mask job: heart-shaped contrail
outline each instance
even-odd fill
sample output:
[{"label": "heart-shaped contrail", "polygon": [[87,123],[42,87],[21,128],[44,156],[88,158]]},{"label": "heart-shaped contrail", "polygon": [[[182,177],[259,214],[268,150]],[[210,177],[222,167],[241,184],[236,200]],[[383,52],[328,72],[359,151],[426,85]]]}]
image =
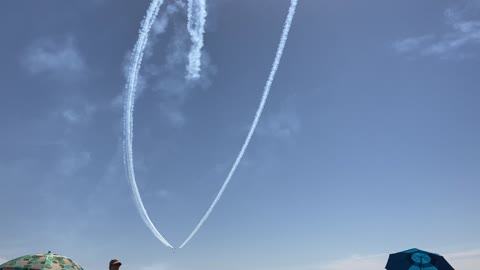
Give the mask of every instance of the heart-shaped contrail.
[{"label": "heart-shaped contrail", "polygon": [[258,123],[267,99],[277,70],[279,65],[288,36],[289,32],[294,16],[298,0],[291,0],[291,2],[282,33],[270,74],[267,80],[261,100],[252,124],[244,143],[233,165],[216,197],[200,221],[188,237],[179,248],[183,248],[197,232],[209,216],[221,197],[236,170],[247,148]]},{"label": "heart-shaped contrail", "polygon": [[144,206],[136,183],[133,159],[133,116],[135,96],[138,76],[143,58],[143,54],[148,40],[148,35],[152,26],[156,19],[160,8],[164,1],[162,0],[153,0],[151,3],[141,24],[138,39],[134,47],[133,51],[131,67],[126,86],[127,90],[124,115],[124,162],[126,169],[128,178],[132,191],[138,212],[147,226],[152,232],[166,247],[174,248],[162,235],[156,228],[150,219],[148,214]]},{"label": "heart-shaped contrail", "polygon": [[[172,248],[174,247],[164,238],[151,221],[144,206],[136,183],[133,159],[133,118],[135,95],[139,71],[142,63],[144,50],[148,41],[148,35],[153,24],[158,14],[160,7],[163,3],[163,0],[153,0],[150,5],[143,21],[142,21],[138,39],[133,50],[132,65],[127,80],[127,90],[124,117],[124,161],[127,173],[127,177],[129,181],[138,212],[147,226],[157,238],[167,247]],[[218,202],[236,170],[247,148],[258,123],[267,99],[277,70],[283,53],[295,12],[298,0],[291,0],[291,2],[271,71],[267,80],[261,100],[250,129],[243,145],[225,181],[214,200],[201,220],[180,247],[183,248],[198,231],[209,216]],[[193,12],[193,1],[189,0],[189,21],[198,23],[189,24],[188,28],[194,30],[192,37],[198,37],[199,34],[203,35],[203,30],[206,14],[204,11],[205,5],[205,0],[197,0],[199,5],[199,12]],[[192,48],[196,60],[200,61],[199,54],[203,45],[203,36],[201,40],[196,40],[197,46]],[[199,62],[192,61],[193,65],[193,71],[199,71],[200,66]],[[191,18],[195,14],[200,17],[195,19]]]}]

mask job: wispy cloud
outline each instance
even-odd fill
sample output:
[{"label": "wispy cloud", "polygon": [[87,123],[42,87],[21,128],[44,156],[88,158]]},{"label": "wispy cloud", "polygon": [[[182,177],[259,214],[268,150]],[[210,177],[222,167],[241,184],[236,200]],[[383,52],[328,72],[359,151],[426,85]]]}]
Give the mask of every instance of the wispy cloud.
[{"label": "wispy cloud", "polygon": [[160,106],[160,111],[161,109],[163,115],[173,126],[178,128],[183,127],[186,123],[186,117],[182,112],[178,106],[174,106],[177,104],[172,104],[168,102],[166,102],[161,105]]},{"label": "wispy cloud", "polygon": [[153,25],[151,31],[149,39],[149,43],[146,44],[144,55],[145,59],[150,59],[153,55],[153,50],[156,44],[160,42],[165,42],[165,39],[162,39],[163,35],[168,31],[170,25],[172,25],[171,21],[176,19],[176,15],[182,12],[186,5],[183,0],[175,0],[165,6],[164,10],[162,10]]},{"label": "wispy cloud", "polygon": [[446,23],[450,30],[450,31],[441,35],[436,35],[430,34],[414,37],[409,37],[393,42],[392,47],[398,52],[404,54],[418,54],[424,56],[438,56],[445,59],[470,57],[475,55],[474,51],[469,48],[471,46],[478,46],[480,43],[480,20],[471,20],[467,19],[469,13],[459,9],[447,8],[444,14]]},{"label": "wispy cloud", "polygon": [[[158,102],[158,110],[168,123],[177,128],[185,126],[188,122],[188,118],[184,113],[183,106],[185,102],[195,91],[207,89],[211,84],[211,77],[217,72],[216,67],[212,64],[210,56],[206,51],[202,51],[202,68],[199,79],[193,81],[185,79],[185,67],[188,63],[189,45],[189,35],[185,21],[184,21],[186,5],[185,1],[180,0],[176,0],[167,5],[165,9],[161,10],[157,19],[152,28],[150,40],[145,50],[145,56],[144,65],[139,75],[136,96],[138,98],[148,91],[157,92]],[[117,110],[123,106],[124,93],[115,97],[111,104]],[[124,74],[128,74],[130,63],[130,54],[129,52],[124,63]],[[156,45],[160,45],[161,49],[156,50]]]},{"label": "wispy cloud", "polygon": [[[211,172],[215,174],[216,175],[225,176],[228,172],[232,165],[231,162],[227,161],[223,161],[215,164],[211,170]],[[251,157],[245,156],[242,160],[239,165],[239,168],[252,168],[256,165],[258,165],[258,162],[254,162],[254,161]]]},{"label": "wispy cloud", "polygon": [[87,99],[82,93],[76,92],[70,92],[68,98],[51,107],[52,107],[48,113],[48,119],[44,119],[53,125],[58,130],[62,130],[61,134],[65,140],[69,136],[73,136],[79,132],[85,131],[85,128],[89,127],[95,119],[94,117],[100,108],[98,104]]},{"label": "wispy cloud", "polygon": [[161,200],[165,201],[170,200],[174,198],[174,194],[172,192],[165,189],[153,189],[149,188],[151,189],[146,190],[144,194],[144,198],[153,198],[156,200]]},{"label": "wispy cloud", "polygon": [[76,152],[71,151],[71,152],[66,153],[62,156],[57,165],[58,167],[59,172],[66,176],[71,176],[78,172],[81,169],[87,166],[91,161],[91,153],[86,151]]},{"label": "wispy cloud", "polygon": [[263,129],[259,130],[259,134],[264,135],[271,135],[275,137],[284,139],[291,138],[300,130],[300,120],[296,112],[281,112],[272,117],[267,120],[265,125]]},{"label": "wispy cloud", "polygon": [[26,49],[22,62],[25,68],[33,74],[40,74],[47,73],[57,78],[69,78],[76,77],[86,71],[86,65],[85,61],[77,47],[73,37],[70,36],[65,38],[44,38],[36,41]]},{"label": "wispy cloud", "polygon": [[476,250],[471,250],[458,252],[454,252],[445,254],[445,256],[454,259],[460,259],[470,257],[480,257],[480,249],[474,249]]},{"label": "wispy cloud", "polygon": [[122,146],[119,140],[117,148],[110,160],[102,166],[104,170],[103,174],[92,188],[91,192],[88,194],[86,203],[88,206],[88,214],[93,218],[99,219],[101,217],[103,218],[108,215],[108,210],[116,206],[112,200],[106,200],[99,204],[99,198],[109,198],[108,194],[119,194],[122,186],[117,183],[125,180],[122,156]]},{"label": "wispy cloud", "polygon": [[280,139],[292,139],[294,135],[300,131],[301,127],[301,121],[293,102],[293,98],[289,97],[283,106],[280,110],[266,117],[263,124],[259,125],[258,130],[258,134],[262,136],[269,136],[274,137]]},{"label": "wispy cloud", "polygon": [[452,52],[456,51],[461,48],[471,44],[477,45],[480,41],[480,21],[474,21],[465,19],[463,12],[455,9],[449,9],[445,10],[445,16],[448,24],[453,30],[452,32],[448,33],[442,37],[439,41],[429,46],[423,50],[423,53],[427,55],[441,55]]},{"label": "wispy cloud", "polygon": [[188,61],[188,52],[189,54],[188,42],[189,38],[187,30],[181,25],[174,28],[174,32],[167,46],[167,53],[164,65],[159,65],[156,69],[152,68],[150,63],[149,74],[145,74],[152,79],[151,89],[159,94],[160,98],[159,103],[159,108],[166,120],[175,127],[182,127],[188,122],[182,108],[185,102],[195,91],[207,89],[211,84],[211,78],[216,72],[216,68],[211,62],[210,56],[207,52],[203,52],[201,57],[202,65],[199,79],[193,80],[185,80],[185,66]]},{"label": "wispy cloud", "polygon": [[475,250],[463,251],[444,254],[444,256],[455,269],[469,270],[473,270],[477,269],[480,264],[480,248]]},{"label": "wispy cloud", "polygon": [[[23,65],[32,75],[41,75],[41,77],[48,77],[60,81],[68,81],[68,87],[56,89],[62,91],[67,88],[68,94],[62,100],[62,102],[54,106],[48,113],[53,118],[62,120],[70,124],[86,123],[90,120],[97,109],[97,105],[86,98],[81,89],[84,85],[85,79],[89,74],[88,69],[83,56],[77,46],[74,37],[69,36],[58,38],[45,38],[39,39],[34,42],[26,49],[24,54],[21,59]],[[73,84],[71,80],[76,80]]]},{"label": "wispy cloud", "polygon": [[370,255],[366,256],[354,255],[343,259],[332,261],[328,263],[321,265],[311,267],[310,269],[315,270],[349,270],[353,269],[360,270],[383,269],[385,268],[386,263],[388,259],[388,254],[379,254],[377,255]]},{"label": "wispy cloud", "polygon": [[401,53],[405,53],[413,51],[418,49],[425,45],[427,43],[431,41],[434,37],[433,35],[423,35],[425,36],[414,37],[404,38],[406,39],[395,41],[393,44],[393,48],[399,52]]},{"label": "wispy cloud", "polygon": [[63,109],[60,113],[67,123],[72,124],[84,123],[89,121],[96,110],[96,107],[92,104],[83,104],[82,106],[70,107]]},{"label": "wispy cloud", "polygon": [[[149,64],[147,61],[154,56],[154,48],[155,44],[161,41],[161,38],[167,30],[174,15],[180,11],[180,8],[185,6],[184,2],[180,0],[177,0],[172,3],[168,4],[165,9],[161,11],[152,26],[149,38],[149,41],[146,45],[144,52],[144,64],[137,77],[137,82],[135,94],[135,99],[143,95],[144,91],[151,86],[146,82],[154,76],[158,76],[160,68],[156,65]],[[133,55],[129,50],[125,55],[122,65],[122,69],[124,78],[128,78],[132,65]],[[115,109],[123,108],[125,93],[124,91],[113,99],[110,105]],[[182,47],[174,47],[178,50],[182,50]],[[182,45],[181,39],[178,45]],[[161,58],[161,55],[157,56]],[[170,52],[167,57],[171,54]]]}]

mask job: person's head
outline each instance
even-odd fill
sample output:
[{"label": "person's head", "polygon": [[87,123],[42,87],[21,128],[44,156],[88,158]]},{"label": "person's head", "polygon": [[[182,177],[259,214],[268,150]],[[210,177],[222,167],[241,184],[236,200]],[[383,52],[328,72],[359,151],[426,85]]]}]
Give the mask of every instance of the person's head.
[{"label": "person's head", "polygon": [[112,259],[109,264],[109,270],[119,270],[119,269],[122,264],[118,259]]}]

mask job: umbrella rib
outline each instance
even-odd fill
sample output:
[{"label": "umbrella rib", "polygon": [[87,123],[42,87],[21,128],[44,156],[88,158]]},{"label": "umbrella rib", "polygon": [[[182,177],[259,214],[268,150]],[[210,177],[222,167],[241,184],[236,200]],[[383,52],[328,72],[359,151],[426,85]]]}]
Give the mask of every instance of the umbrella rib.
[{"label": "umbrella rib", "polygon": [[51,251],[49,251],[46,256],[45,262],[44,266],[47,266],[52,264],[52,260],[53,254],[52,255]]}]

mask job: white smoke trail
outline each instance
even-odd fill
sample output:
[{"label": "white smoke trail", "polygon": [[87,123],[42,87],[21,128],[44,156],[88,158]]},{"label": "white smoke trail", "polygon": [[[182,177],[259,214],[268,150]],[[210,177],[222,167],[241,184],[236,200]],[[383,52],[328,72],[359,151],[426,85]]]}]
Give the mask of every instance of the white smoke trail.
[{"label": "white smoke trail", "polygon": [[143,55],[148,39],[149,32],[158,14],[160,7],[163,3],[163,0],[153,0],[150,5],[143,21],[142,21],[138,39],[133,50],[132,66],[127,81],[127,93],[125,105],[124,122],[124,161],[129,182],[131,186],[134,198],[138,212],[146,225],[151,231],[162,243],[168,247],[173,248],[171,244],[160,234],[150,219],[144,206],[135,180],[135,176],[133,160],[133,148],[132,144],[133,140],[133,118],[135,95],[139,70],[141,66]]},{"label": "white smoke trail", "polygon": [[225,181],[217,195],[205,214],[195,228],[188,237],[179,248],[183,248],[197,232],[209,216],[225,190],[243,156],[257,125],[267,99],[272,84],[281,59],[288,35],[293,19],[298,1],[299,0],[291,0],[291,2],[282,33],[270,74],[266,83],[260,104],[258,108],[254,119],[245,141],[229,173]]},{"label": "white smoke trail", "polygon": [[197,79],[200,77],[201,63],[201,51],[204,45],[204,41],[203,38],[205,30],[205,25],[207,13],[206,8],[206,0],[188,0],[188,13],[187,17],[188,21],[187,27],[191,37],[192,45],[191,49],[188,56],[187,74],[186,79]]}]

